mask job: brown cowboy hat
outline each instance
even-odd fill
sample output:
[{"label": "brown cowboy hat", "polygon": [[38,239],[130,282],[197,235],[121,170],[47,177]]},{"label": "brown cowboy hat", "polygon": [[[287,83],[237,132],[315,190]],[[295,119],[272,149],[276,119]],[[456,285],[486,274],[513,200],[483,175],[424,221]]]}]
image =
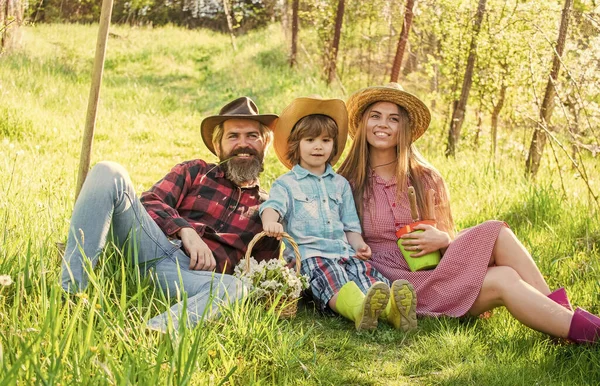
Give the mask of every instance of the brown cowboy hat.
[{"label": "brown cowboy hat", "polygon": [[289,169],[293,167],[288,157],[288,150],[287,141],[294,127],[299,120],[309,115],[318,114],[328,116],[334,120],[338,127],[337,148],[337,154],[332,158],[331,163],[333,165],[337,162],[343,151],[346,143],[348,123],[348,117],[345,103],[339,99],[323,99],[319,96],[306,97],[296,98],[292,103],[285,108],[277,121],[274,133],[274,139],[273,146],[276,154],[281,163]]},{"label": "brown cowboy hat", "polygon": [[252,99],[248,97],[241,97],[229,103],[220,110],[219,115],[210,116],[204,119],[201,124],[201,132],[202,138],[207,148],[214,154],[216,154],[212,141],[212,135],[215,128],[218,125],[229,119],[248,119],[257,121],[269,127],[278,116],[274,114],[259,114],[258,108]]},{"label": "brown cowboy hat", "polygon": [[407,92],[397,83],[392,82],[384,86],[375,86],[362,89],[351,95],[347,102],[348,113],[349,117],[349,131],[351,138],[354,138],[363,115],[368,106],[376,102],[381,102],[381,101],[394,103],[404,108],[408,113],[413,142],[421,136],[427,129],[431,120],[431,115],[427,106],[417,97]]}]

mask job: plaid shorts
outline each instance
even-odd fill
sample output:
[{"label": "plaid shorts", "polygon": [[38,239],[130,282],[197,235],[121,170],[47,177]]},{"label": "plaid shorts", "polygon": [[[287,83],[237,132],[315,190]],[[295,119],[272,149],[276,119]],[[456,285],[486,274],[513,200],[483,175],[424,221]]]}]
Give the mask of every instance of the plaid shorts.
[{"label": "plaid shorts", "polygon": [[354,281],[364,294],[373,283],[380,281],[390,285],[390,281],[386,278],[369,263],[354,257],[333,259],[320,257],[312,257],[302,260],[301,266],[301,273],[309,277],[310,291],[315,301],[319,306],[323,310],[327,309],[329,300],[341,289],[343,285],[350,281]]}]

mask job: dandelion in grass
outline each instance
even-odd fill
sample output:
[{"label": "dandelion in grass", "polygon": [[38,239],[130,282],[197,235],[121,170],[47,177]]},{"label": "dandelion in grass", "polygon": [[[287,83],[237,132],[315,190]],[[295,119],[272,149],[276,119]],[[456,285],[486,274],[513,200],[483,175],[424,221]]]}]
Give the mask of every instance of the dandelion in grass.
[{"label": "dandelion in grass", "polygon": [[3,274],[5,275],[0,275],[0,285],[3,286],[8,286],[12,284],[13,283],[12,279],[9,275]]},{"label": "dandelion in grass", "polygon": [[75,294],[76,297],[80,299],[83,303],[84,304],[89,304],[88,296],[87,293],[81,292],[79,292]]}]

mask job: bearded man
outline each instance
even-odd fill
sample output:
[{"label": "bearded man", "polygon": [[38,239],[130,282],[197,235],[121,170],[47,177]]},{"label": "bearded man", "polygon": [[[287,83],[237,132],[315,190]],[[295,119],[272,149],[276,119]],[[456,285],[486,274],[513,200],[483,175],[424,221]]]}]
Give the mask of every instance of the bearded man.
[{"label": "bearded man", "polygon": [[[187,294],[188,325],[195,325],[201,318],[216,314],[220,305],[242,297],[244,290],[240,281],[231,275],[235,266],[244,256],[249,242],[263,228],[257,209],[268,196],[259,186],[259,175],[262,171],[265,151],[272,139],[271,126],[278,116],[271,114],[260,114],[254,102],[249,97],[241,97],[221,108],[220,114],[204,119],[201,125],[202,138],[208,149],[221,160],[217,165],[198,159],[178,164],[162,179],[138,199],[135,194],[131,180],[123,167],[113,162],[100,162],[92,168],[83,186],[73,212],[62,268],[62,286],[68,292],[75,293],[87,287],[89,273],[87,267],[94,267],[107,241],[112,240],[118,246],[127,248],[132,262],[138,265],[143,274],[152,273],[167,297],[183,293]],[[252,248],[255,259],[260,260],[278,258],[279,244],[275,239],[263,238]],[[168,312],[150,320],[147,326],[160,331],[167,331]],[[181,302],[171,308],[171,318],[176,328],[182,309]]]}]

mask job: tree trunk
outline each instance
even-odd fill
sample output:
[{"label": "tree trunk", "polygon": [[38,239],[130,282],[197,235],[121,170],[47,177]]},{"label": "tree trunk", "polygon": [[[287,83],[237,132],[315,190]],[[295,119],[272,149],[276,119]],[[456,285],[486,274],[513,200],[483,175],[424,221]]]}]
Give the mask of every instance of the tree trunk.
[{"label": "tree trunk", "polygon": [[[554,85],[558,77],[561,59],[564,51],[569,21],[569,15],[573,4],[573,0],[565,0],[564,7],[562,11],[560,28],[555,53],[553,56],[552,68],[546,88],[544,97],[540,111],[541,126],[547,127],[550,122],[554,106],[554,98],[556,93]],[[546,132],[541,127],[536,127],[532,139],[525,167],[526,167],[525,174],[527,178],[535,178],[538,171],[543,151],[547,138]]]},{"label": "tree trunk", "polygon": [[282,27],[286,41],[289,37],[290,36],[289,31],[290,27],[289,12],[289,0],[283,0],[281,4],[281,19]]},{"label": "tree trunk", "polygon": [[407,46],[405,50],[407,57],[404,67],[402,69],[402,76],[405,77],[409,76],[413,72],[417,71],[419,63],[418,51],[411,51],[411,46],[410,42],[407,42]]},{"label": "tree trunk", "polygon": [[[569,124],[569,131],[571,132],[571,136],[573,140],[572,146],[571,157],[575,160],[578,152],[577,140],[578,142],[581,131],[579,127],[579,110],[577,106],[577,97],[573,97],[571,93],[570,95],[567,95],[565,104],[571,113],[573,117],[573,122]],[[571,168],[575,168],[574,163]]]},{"label": "tree trunk", "polygon": [[[393,37],[396,32],[393,23],[394,22],[393,7],[391,6],[387,9],[390,13],[383,16],[388,19],[388,32],[387,43],[386,62],[392,62],[391,57],[392,48],[393,44]],[[388,77],[387,71],[392,68],[385,65],[385,71],[383,76],[384,82]]]},{"label": "tree trunk", "polygon": [[292,0],[292,37],[291,46],[290,63],[290,67],[294,67],[296,65],[297,47],[298,34],[299,24],[299,17],[298,13],[299,7],[299,0]]},{"label": "tree trunk", "polygon": [[234,32],[233,31],[233,24],[231,15],[228,2],[230,1],[228,0],[222,0],[222,2],[226,19],[229,33],[233,50],[237,52],[237,49]]},{"label": "tree trunk", "polygon": [[24,10],[22,0],[0,0],[0,53],[6,50],[8,50],[19,45],[20,43],[20,30],[23,20]]},{"label": "tree trunk", "polygon": [[447,148],[445,152],[446,156],[455,156],[456,145],[460,136],[460,132],[463,124],[469,94],[472,83],[472,79],[475,61],[476,59],[477,41],[484,14],[485,14],[486,0],[479,0],[476,18],[473,30],[473,34],[469,50],[469,55],[467,60],[467,64],[460,97],[456,102],[453,111],[448,136]]},{"label": "tree trunk", "polygon": [[503,82],[502,84],[498,101],[494,107],[492,113],[491,118],[491,122],[492,156],[495,158],[497,150],[497,133],[498,121],[499,115],[504,105],[507,87]]},{"label": "tree trunk", "polygon": [[479,140],[482,129],[483,123],[483,91],[481,88],[478,97],[479,103],[476,114],[477,119],[475,136],[474,139],[473,144],[476,151],[478,151]]},{"label": "tree trunk", "polygon": [[396,53],[392,67],[391,76],[389,81],[397,83],[404,53],[412,23],[413,16],[414,0],[406,0],[406,6],[403,25],[398,42]]},{"label": "tree trunk", "polygon": [[335,24],[334,35],[329,54],[329,57],[327,69],[327,83],[331,84],[335,78],[336,72],[337,57],[343,21],[345,5],[345,0],[339,0],[338,5]]},{"label": "tree trunk", "polygon": [[[433,68],[433,75],[430,80],[430,89],[431,93],[437,94],[439,87],[439,66],[437,62],[438,61],[434,61]],[[439,45],[437,37],[434,33],[430,32],[428,38],[430,50],[435,58],[439,58],[439,50],[437,50]],[[435,110],[437,106],[437,98],[434,97],[430,102],[431,109]]]}]

